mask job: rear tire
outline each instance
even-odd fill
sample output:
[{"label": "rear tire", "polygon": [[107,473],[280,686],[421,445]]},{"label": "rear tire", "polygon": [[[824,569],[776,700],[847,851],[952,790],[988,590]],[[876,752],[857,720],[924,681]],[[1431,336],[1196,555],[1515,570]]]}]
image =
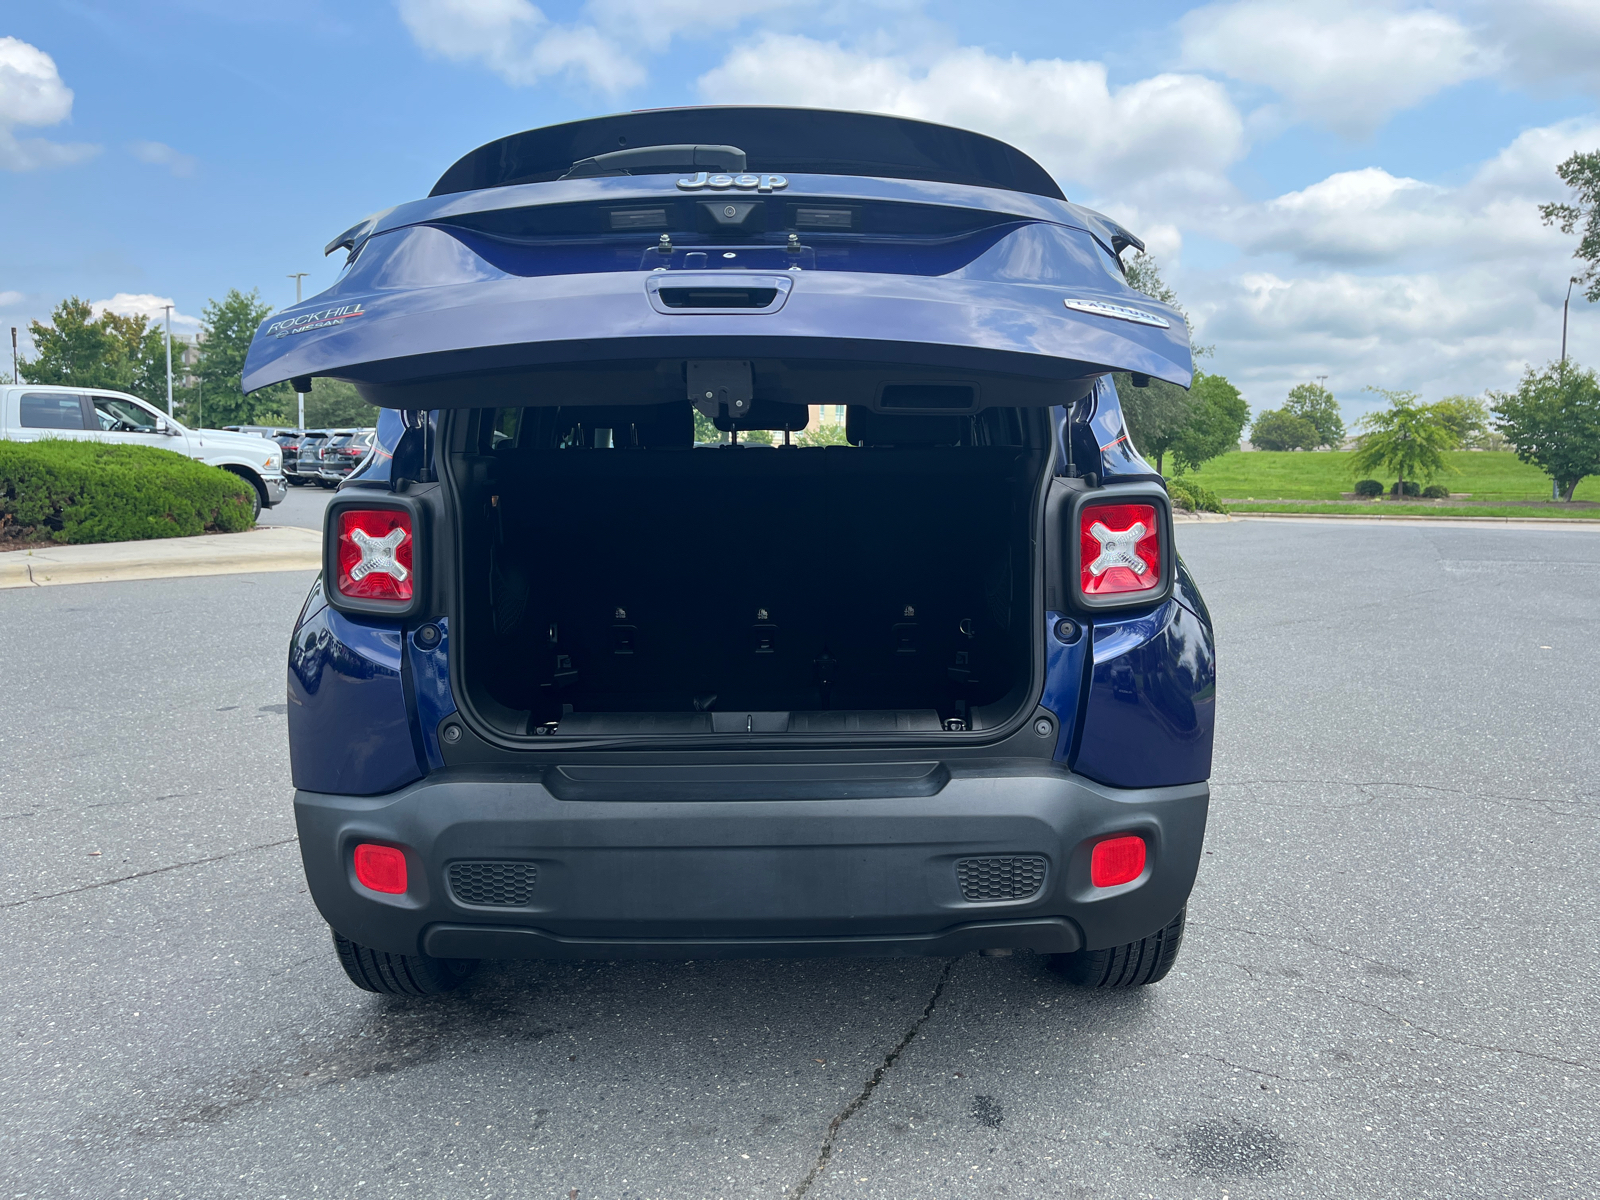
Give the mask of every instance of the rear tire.
[{"label": "rear tire", "polygon": [[365,990],[380,994],[415,997],[441,994],[458,988],[477,966],[477,959],[441,959],[419,955],[395,954],[374,950],[354,942],[333,931],[332,937],[341,965],[352,983]]},{"label": "rear tire", "polygon": [[253,521],[258,519],[266,502],[264,488],[253,478],[242,470],[236,470],[230,467],[223,468],[238,478],[250,488],[253,512],[252,517]]},{"label": "rear tire", "polygon": [[1092,988],[1128,988],[1157,983],[1169,973],[1181,948],[1186,912],[1184,908],[1163,929],[1135,942],[1112,948],[1051,956],[1051,967],[1075,985]]}]

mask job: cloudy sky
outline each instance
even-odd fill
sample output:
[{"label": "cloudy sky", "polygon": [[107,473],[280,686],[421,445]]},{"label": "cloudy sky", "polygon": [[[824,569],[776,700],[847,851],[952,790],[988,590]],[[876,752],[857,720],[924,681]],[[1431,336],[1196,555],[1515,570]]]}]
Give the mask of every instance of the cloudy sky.
[{"label": "cloudy sky", "polygon": [[[1553,167],[1575,150],[1600,150],[1600,4],[1593,0],[1463,0],[1427,6],[1264,0],[1209,4],[957,3],[928,0],[584,0],[536,5],[528,0],[282,0],[248,7],[231,0],[37,0],[0,18],[0,324],[24,327],[73,293],[123,312],[176,306],[180,331],[228,287],[255,288],[273,305],[293,302],[292,272],[307,271],[308,295],[333,281],[320,247],[365,213],[421,195],[465,149],[518,129],[621,109],[713,102],[787,103],[893,112],[972,128],[1009,140],[1042,161],[1073,199],[1111,213],[1145,238],[1214,354],[1210,364],[1239,384],[1256,409],[1276,406],[1292,383],[1324,375],[1352,417],[1375,403],[1366,385],[1417,390],[1429,399],[1511,385],[1526,365],[1556,358],[1573,239],[1539,224],[1537,203],[1567,198]],[[1570,346],[1578,359],[1600,365],[1600,308],[1574,298]]]}]

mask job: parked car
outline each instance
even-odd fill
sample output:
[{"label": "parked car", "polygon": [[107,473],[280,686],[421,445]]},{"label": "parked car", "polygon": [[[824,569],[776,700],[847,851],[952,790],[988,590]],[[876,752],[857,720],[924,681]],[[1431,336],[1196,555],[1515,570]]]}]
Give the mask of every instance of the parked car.
[{"label": "parked car", "polygon": [[287,430],[279,433],[273,440],[279,445],[282,455],[283,469],[287,482],[292,486],[303,486],[309,481],[299,475],[297,469],[300,444],[305,435],[305,431],[295,430]]},{"label": "parked car", "polygon": [[304,433],[298,442],[292,476],[299,485],[311,484],[325,485],[321,475],[321,450],[327,443],[331,436],[326,430],[309,430]]},{"label": "parked car", "polygon": [[329,455],[334,448],[357,432],[350,429],[321,430],[312,447],[312,454],[302,459],[302,469],[312,481],[324,488],[336,488],[342,476],[331,471],[336,459],[330,460]]},{"label": "parked car", "polygon": [[[299,840],[310,891],[351,981],[371,991],[418,996],[455,987],[479,959],[935,954],[1032,949],[1077,985],[1124,988],[1161,980],[1177,957],[1206,824],[1216,689],[1211,619],[1176,546],[1164,480],[1131,444],[1112,373],[1189,385],[1192,353],[1182,314],[1128,286],[1120,255],[1141,242],[1113,220],[1065,200],[1049,173],[1013,147],[974,133],[888,116],[762,107],[633,112],[517,134],[465,155],[424,198],[359,222],[331,243],[348,261],[333,288],[262,323],[244,365],[247,390],[321,374],[358,379],[380,410],[375,446],[326,508],[323,568],[290,639],[288,732]],[[749,447],[739,434],[789,442],[819,403],[846,405],[846,445]],[[697,410],[730,438],[692,451]]]},{"label": "parked car", "polygon": [[337,485],[356,468],[372,447],[375,430],[365,430],[354,433],[337,435],[325,443],[320,453],[322,479]]},{"label": "parked car", "polygon": [[255,512],[279,504],[287,493],[279,445],[261,436],[211,429],[191,430],[137,397],[109,390],[48,385],[21,384],[0,386],[0,436],[10,440],[29,441],[44,437],[92,440],[151,446],[174,451],[232,472],[252,485]]}]

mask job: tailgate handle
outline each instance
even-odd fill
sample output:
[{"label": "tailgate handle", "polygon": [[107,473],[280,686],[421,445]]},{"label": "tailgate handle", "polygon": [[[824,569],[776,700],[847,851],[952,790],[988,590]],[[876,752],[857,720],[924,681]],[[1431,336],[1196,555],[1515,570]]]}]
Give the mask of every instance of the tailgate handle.
[{"label": "tailgate handle", "polygon": [[663,287],[659,291],[662,301],[667,307],[675,309],[698,308],[742,309],[763,309],[769,307],[777,297],[777,289],[754,287],[728,288]]},{"label": "tailgate handle", "polygon": [[647,295],[656,311],[666,314],[745,313],[750,314],[772,313],[782,308],[793,287],[793,280],[786,275],[729,277],[728,271],[708,271],[703,273],[675,272],[668,279],[666,272],[654,273],[646,281]]}]

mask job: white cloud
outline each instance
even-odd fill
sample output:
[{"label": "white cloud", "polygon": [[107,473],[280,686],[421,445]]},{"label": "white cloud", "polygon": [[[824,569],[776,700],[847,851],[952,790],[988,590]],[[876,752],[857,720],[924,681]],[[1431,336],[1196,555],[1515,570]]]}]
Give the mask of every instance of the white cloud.
[{"label": "white cloud", "polygon": [[1563,198],[1565,191],[1555,175],[1555,166],[1575,151],[1600,146],[1600,121],[1569,121],[1524,132],[1459,186],[1445,187],[1393,175],[1376,166],[1339,173],[1261,204],[1222,209],[1211,215],[1197,213],[1198,223],[1251,253],[1285,253],[1300,261],[1340,265],[1394,266],[1406,261],[1450,265],[1536,256],[1555,263],[1571,250],[1571,239],[1541,224],[1537,204]]},{"label": "white cloud", "polygon": [[1222,173],[1245,152],[1243,120],[1219,83],[1194,75],[1163,74],[1112,90],[1103,63],[997,57],[977,48],[953,49],[919,65],[901,57],[869,55],[803,36],[768,34],[735,49],[699,81],[700,94],[710,102],[807,104],[890,113],[964,127],[1002,138],[1035,157],[1072,191],[1080,186],[1095,192],[1114,187],[1126,199],[1158,193],[1216,200],[1232,192]]},{"label": "white cloud", "polygon": [[578,79],[599,91],[612,95],[644,82],[647,73],[643,58],[665,51],[676,37],[702,38],[723,34],[754,21],[781,21],[786,17],[816,23],[838,24],[858,20],[863,11],[917,9],[921,0],[875,0],[843,6],[836,0],[656,0],[587,0],[571,24],[555,24],[529,0],[395,0],[399,14],[420,47],[456,62],[479,61],[513,85],[528,86],[561,74]]},{"label": "white cloud", "polygon": [[[1552,360],[1559,355],[1562,292],[1538,263],[1516,269],[1501,264],[1468,266],[1459,270],[1371,276],[1340,272],[1295,278],[1262,270],[1213,281],[1204,300],[1194,307],[1202,329],[1198,340],[1217,344],[1216,368],[1238,385],[1256,411],[1280,405],[1289,387],[1324,374],[1350,417],[1383,403],[1360,390],[1370,385],[1418,391],[1429,399],[1514,386],[1524,367]],[[1593,362],[1600,353],[1600,315],[1573,308],[1573,357]]]},{"label": "white cloud", "polygon": [[686,35],[702,37],[735,29],[754,19],[774,16],[786,11],[814,10],[822,6],[819,0],[745,0],[741,3],[728,3],[724,0],[591,0],[585,9],[598,27],[616,38],[656,51],[664,50],[674,38]]},{"label": "white cloud", "polygon": [[199,329],[201,322],[199,318],[188,316],[177,311],[174,301],[170,298],[149,294],[116,293],[110,299],[91,301],[91,308],[96,316],[107,311],[125,316],[144,316],[154,325],[164,326],[166,321],[165,306],[174,305],[172,320],[174,332],[192,332]]},{"label": "white cloud", "polygon": [[616,93],[643,80],[644,68],[591,25],[561,26],[552,24],[542,11],[526,0],[398,0],[399,14],[420,47],[456,62],[480,61],[511,84],[525,87],[551,76],[570,75],[605,93]]},{"label": "white cloud", "polygon": [[1243,0],[1192,10],[1181,19],[1182,57],[1187,64],[1273,89],[1295,113],[1350,137],[1371,134],[1393,113],[1414,106],[1446,87],[1493,72],[1497,59],[1457,17],[1428,7],[1399,12],[1385,7],[1355,6],[1331,0]]},{"label": "white cloud", "polygon": [[1514,4],[1496,4],[1488,7],[1489,37],[1502,49],[1506,62],[1506,75],[1520,83],[1544,90],[1561,81],[1572,80],[1593,91],[1600,90],[1600,5],[1591,0],[1519,0]]},{"label": "white cloud", "polygon": [[0,291],[0,309],[9,308],[21,302],[24,298],[24,294],[18,291],[10,290],[5,291]]},{"label": "white cloud", "polygon": [[[1545,363],[1559,354],[1561,311],[1575,240],[1541,224],[1536,205],[1564,195],[1553,167],[1574,151],[1600,145],[1600,121],[1590,118],[1525,131],[1456,186],[1441,186],[1371,168],[1341,173],[1264,203],[1193,214],[1186,227],[1232,243],[1245,255],[1233,267],[1179,278],[1180,292],[1198,321],[1197,341],[1217,344],[1216,367],[1238,383],[1256,408],[1277,406],[1290,385],[1325,373],[1351,415],[1380,403],[1358,390],[1368,384],[1417,390],[1429,397],[1512,386],[1526,365]],[[1571,315],[1571,353],[1581,361],[1600,362],[1600,309],[1575,298]]]},{"label": "white cloud", "polygon": [[73,164],[98,154],[98,146],[52,142],[41,138],[17,138],[14,127],[43,127],[57,124],[69,118],[74,95],[61,79],[53,58],[37,48],[14,37],[0,37],[0,168],[20,171]]},{"label": "white cloud", "polygon": [[198,162],[193,156],[183,153],[164,143],[151,141],[136,141],[129,144],[129,152],[140,161],[148,164],[166,166],[174,176],[188,177],[193,175]]}]

